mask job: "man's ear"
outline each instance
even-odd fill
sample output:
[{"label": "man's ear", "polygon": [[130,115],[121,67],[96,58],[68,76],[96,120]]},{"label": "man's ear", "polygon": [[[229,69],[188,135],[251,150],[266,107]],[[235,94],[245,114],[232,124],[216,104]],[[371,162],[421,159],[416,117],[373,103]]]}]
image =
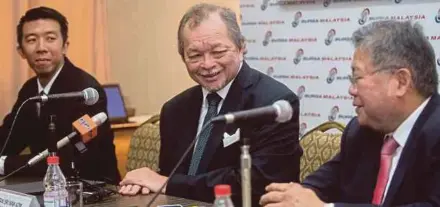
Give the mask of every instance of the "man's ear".
[{"label": "man's ear", "polygon": [[64,43],[63,47],[63,51],[62,51],[64,55],[66,55],[69,45],[70,44],[68,40]]},{"label": "man's ear", "polygon": [[396,90],[398,96],[402,96],[408,92],[413,85],[412,80],[412,74],[410,69],[406,68],[399,68],[395,73],[395,74],[397,81],[398,84]]},{"label": "man's ear", "polygon": [[16,48],[17,51],[21,57],[21,58],[25,59],[26,58],[24,54],[21,46],[19,44]]}]

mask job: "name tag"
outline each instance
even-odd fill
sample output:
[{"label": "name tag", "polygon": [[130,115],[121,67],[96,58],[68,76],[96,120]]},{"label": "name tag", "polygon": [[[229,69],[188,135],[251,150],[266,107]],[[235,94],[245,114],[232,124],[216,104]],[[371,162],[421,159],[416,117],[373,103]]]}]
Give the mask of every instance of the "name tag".
[{"label": "name tag", "polygon": [[40,205],[36,197],[35,196],[22,193],[9,190],[5,189],[0,189],[0,207],[40,207]]}]

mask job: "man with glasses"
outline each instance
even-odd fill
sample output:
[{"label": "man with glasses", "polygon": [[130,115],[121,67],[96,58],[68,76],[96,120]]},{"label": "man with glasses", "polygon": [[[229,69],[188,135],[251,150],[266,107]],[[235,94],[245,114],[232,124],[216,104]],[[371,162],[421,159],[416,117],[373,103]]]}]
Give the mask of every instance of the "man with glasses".
[{"label": "man with glasses", "polygon": [[290,183],[273,183],[266,187],[267,193],[259,200],[262,206],[349,206],[353,205],[368,206],[440,206],[440,98],[437,91],[438,83],[434,51],[417,23],[393,21],[378,21],[363,27],[353,33],[353,41],[355,49],[352,67],[351,85],[348,92],[354,97],[353,104],[356,108],[357,116],[349,122],[343,134],[340,153],[304,180],[302,184]]}]

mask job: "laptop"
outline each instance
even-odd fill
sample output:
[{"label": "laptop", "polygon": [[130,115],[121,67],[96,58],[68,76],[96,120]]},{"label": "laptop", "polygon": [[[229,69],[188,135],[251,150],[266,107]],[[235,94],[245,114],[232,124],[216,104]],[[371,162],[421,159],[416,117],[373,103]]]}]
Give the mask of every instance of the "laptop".
[{"label": "laptop", "polygon": [[107,97],[107,102],[108,116],[110,123],[114,124],[125,123],[130,123],[128,119],[129,118],[127,113],[126,108],[121,89],[119,85],[120,84],[104,84],[103,87]]}]

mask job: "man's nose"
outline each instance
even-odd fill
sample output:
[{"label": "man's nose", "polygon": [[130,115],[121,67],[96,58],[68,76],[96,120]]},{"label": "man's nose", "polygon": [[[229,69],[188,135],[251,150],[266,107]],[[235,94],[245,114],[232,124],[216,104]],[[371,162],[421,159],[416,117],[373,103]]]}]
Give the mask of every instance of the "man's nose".
[{"label": "man's nose", "polygon": [[213,57],[209,54],[205,54],[203,60],[202,64],[202,68],[206,69],[210,69],[214,67],[215,66],[215,62]]},{"label": "man's nose", "polygon": [[354,97],[355,96],[357,95],[357,88],[354,84],[350,84],[349,89],[348,91],[350,95]]},{"label": "man's nose", "polygon": [[47,45],[45,41],[43,40],[39,40],[37,43],[37,48],[36,46],[37,52],[46,52],[47,50]]}]

